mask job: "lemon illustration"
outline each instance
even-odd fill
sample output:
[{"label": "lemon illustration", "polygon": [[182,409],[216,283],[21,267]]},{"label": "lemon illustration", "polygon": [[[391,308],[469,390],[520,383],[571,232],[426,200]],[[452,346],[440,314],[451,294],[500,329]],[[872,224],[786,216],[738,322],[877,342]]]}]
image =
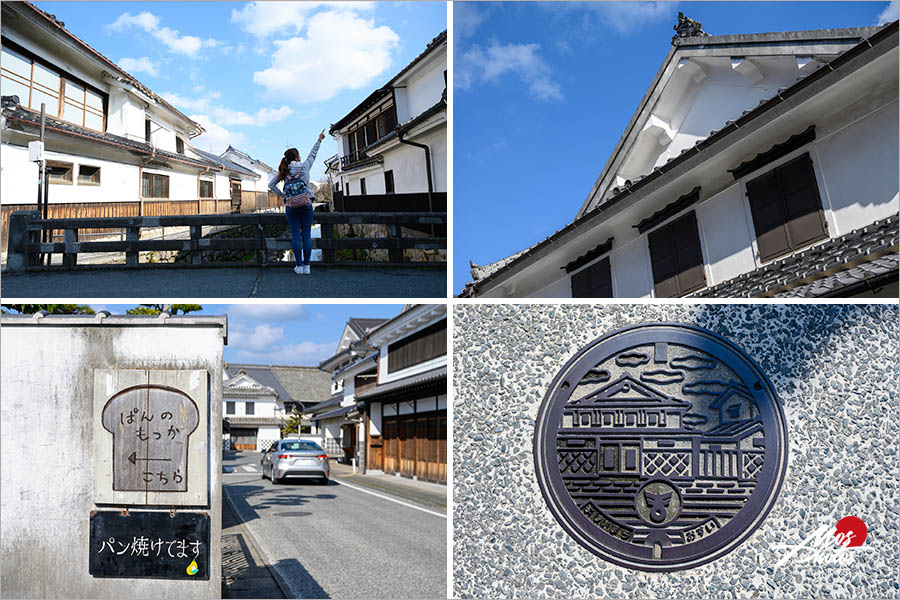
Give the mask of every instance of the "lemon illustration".
[{"label": "lemon illustration", "polygon": [[187,574],[189,575],[193,575],[197,574],[199,570],[196,562],[194,559],[188,566],[186,570]]}]

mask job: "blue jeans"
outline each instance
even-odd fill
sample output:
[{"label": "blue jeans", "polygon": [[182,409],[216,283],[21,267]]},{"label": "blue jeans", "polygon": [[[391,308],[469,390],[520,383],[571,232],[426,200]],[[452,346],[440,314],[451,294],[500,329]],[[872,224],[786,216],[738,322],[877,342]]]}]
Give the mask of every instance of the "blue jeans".
[{"label": "blue jeans", "polygon": [[294,208],[285,205],[285,213],[289,226],[291,234],[291,243],[297,266],[310,264],[311,252],[311,227],[313,219],[313,206],[309,205],[310,206]]}]

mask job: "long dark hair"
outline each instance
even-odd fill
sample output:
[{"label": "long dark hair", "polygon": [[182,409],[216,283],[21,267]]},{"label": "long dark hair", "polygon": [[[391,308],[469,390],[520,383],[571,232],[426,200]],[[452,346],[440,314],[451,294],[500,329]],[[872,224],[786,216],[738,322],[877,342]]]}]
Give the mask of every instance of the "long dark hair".
[{"label": "long dark hair", "polygon": [[291,148],[286,150],[282,159],[278,167],[278,174],[279,176],[278,181],[285,180],[288,174],[289,164],[294,161],[300,159],[300,152],[295,148]]}]

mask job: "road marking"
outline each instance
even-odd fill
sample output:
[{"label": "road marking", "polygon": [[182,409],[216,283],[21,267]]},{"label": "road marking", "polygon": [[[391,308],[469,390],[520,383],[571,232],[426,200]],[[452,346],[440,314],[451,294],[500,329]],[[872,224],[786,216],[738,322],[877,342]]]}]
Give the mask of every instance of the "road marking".
[{"label": "road marking", "polygon": [[241,467],[244,471],[252,473],[258,472],[258,471],[255,466],[247,465],[241,465]]},{"label": "road marking", "polygon": [[376,493],[348,483],[340,481],[336,478],[332,478],[331,481],[358,491],[378,497],[404,506],[430,514],[446,519],[447,515],[405,502],[392,497]]}]

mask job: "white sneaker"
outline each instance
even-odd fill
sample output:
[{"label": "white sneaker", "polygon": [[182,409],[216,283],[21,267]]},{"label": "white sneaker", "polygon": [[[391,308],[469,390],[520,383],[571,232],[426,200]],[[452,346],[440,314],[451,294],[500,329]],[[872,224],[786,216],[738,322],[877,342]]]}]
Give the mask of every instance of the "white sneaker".
[{"label": "white sneaker", "polygon": [[305,274],[304,270],[302,266],[298,265],[293,268],[294,273],[299,275],[301,274]]},{"label": "white sneaker", "polygon": [[303,265],[303,273],[308,275],[309,273],[310,275],[310,265]]}]

